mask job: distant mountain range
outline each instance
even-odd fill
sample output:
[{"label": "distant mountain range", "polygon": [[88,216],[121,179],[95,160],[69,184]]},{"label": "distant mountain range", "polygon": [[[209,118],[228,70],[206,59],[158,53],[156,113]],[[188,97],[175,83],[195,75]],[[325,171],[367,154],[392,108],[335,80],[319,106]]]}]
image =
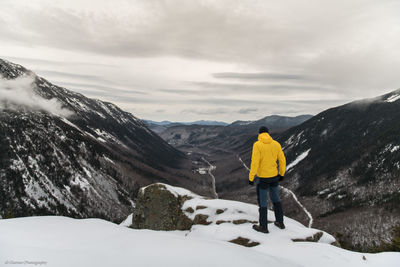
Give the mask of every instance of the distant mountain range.
[{"label": "distant mountain range", "polygon": [[179,122],[163,121],[159,122],[150,120],[141,120],[146,124],[152,124],[164,126],[183,125],[218,125],[225,126],[229,124],[227,123],[218,121],[214,121],[202,120],[190,122]]},{"label": "distant mountain range", "polygon": [[162,131],[158,132],[161,137],[169,143],[180,149],[190,149],[191,146],[202,147],[225,147],[230,145],[228,144],[224,145],[224,143],[236,143],[229,149],[237,148],[244,144],[247,144],[249,140],[253,140],[261,126],[267,126],[274,133],[281,132],[291,127],[298,125],[312,117],[311,115],[304,115],[293,117],[273,115],[262,118],[261,120],[242,122],[244,121],[237,121],[225,126],[215,125],[200,125],[196,124],[192,125],[173,125],[168,127]]},{"label": "distant mountain range", "polygon": [[241,121],[239,120],[232,123],[229,126],[233,127],[238,126],[246,126],[246,128],[252,127],[251,128],[257,129],[262,126],[267,126],[275,131],[289,128],[302,123],[312,117],[312,115],[302,115],[293,117],[276,115],[270,115],[258,120],[252,121]]},{"label": "distant mountain range", "polygon": [[179,122],[163,121],[159,122],[150,120],[142,120],[143,122],[148,128],[157,133],[160,133],[166,130],[167,128],[175,126],[190,125],[198,125],[219,126],[225,126],[229,124],[227,123],[218,121],[214,121],[202,120],[191,122]]},{"label": "distant mountain range", "polygon": [[0,60],[0,163],[0,217],[17,217],[21,216],[53,214],[70,216],[78,218],[87,217],[100,217],[115,221],[120,220],[132,211],[134,199],[140,186],[162,181],[192,189],[196,192],[211,195],[211,181],[192,171],[193,163],[185,154],[175,149],[146,127],[139,119],[110,103],[88,98],[82,95],[54,85],[21,66],[4,60]]}]

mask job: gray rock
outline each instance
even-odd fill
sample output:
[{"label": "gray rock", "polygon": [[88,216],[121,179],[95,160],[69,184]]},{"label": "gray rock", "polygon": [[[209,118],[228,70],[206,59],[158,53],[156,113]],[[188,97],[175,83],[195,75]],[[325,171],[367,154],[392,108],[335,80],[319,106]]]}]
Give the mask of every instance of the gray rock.
[{"label": "gray rock", "polygon": [[139,229],[164,230],[189,230],[193,223],[182,211],[182,204],[191,197],[187,196],[176,196],[172,193],[162,184],[153,184],[140,190],[136,202],[136,208],[134,209],[132,223],[132,228]]}]

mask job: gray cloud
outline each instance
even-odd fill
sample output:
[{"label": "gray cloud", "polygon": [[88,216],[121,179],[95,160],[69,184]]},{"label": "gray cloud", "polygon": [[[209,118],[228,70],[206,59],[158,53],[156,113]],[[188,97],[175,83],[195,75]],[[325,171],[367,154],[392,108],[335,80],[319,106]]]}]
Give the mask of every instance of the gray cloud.
[{"label": "gray cloud", "polygon": [[211,75],[215,78],[220,79],[230,79],[249,80],[302,80],[306,78],[305,76],[292,74],[267,73],[240,73],[228,72],[225,72],[221,73],[214,73]]},{"label": "gray cloud", "polygon": [[[232,120],[239,115],[243,119],[274,113],[315,113],[332,106],[360,98],[375,96],[399,87],[398,69],[400,69],[400,18],[397,13],[400,8],[400,2],[388,0],[339,0],[335,1],[299,0],[266,1],[260,0],[245,2],[240,0],[200,1],[172,0],[114,0],[112,9],[107,0],[61,1],[39,0],[0,1],[0,45],[1,53],[16,63],[22,63],[50,80],[61,81],[63,86],[109,101],[114,101],[129,110],[135,109],[138,116],[144,115],[148,118],[156,117],[159,109],[166,110],[164,119],[177,120],[181,117],[197,119],[218,114],[227,120]],[[188,105],[195,106],[196,113],[187,112]],[[230,112],[211,113],[222,107]],[[255,105],[258,111],[250,112]],[[237,110],[249,111],[240,114]],[[233,111],[229,105],[236,105]]]},{"label": "gray cloud", "polygon": [[55,84],[69,88],[74,88],[79,90],[83,89],[87,91],[91,91],[86,89],[90,88],[94,89],[96,89],[91,92],[102,91],[103,96],[104,95],[115,95],[115,93],[117,93],[121,95],[132,95],[130,94],[137,95],[148,95],[148,93],[142,91],[138,91],[127,89],[122,89],[110,86],[104,86],[96,84],[81,83],[65,82],[61,81],[59,82],[55,81]]},{"label": "gray cloud", "polygon": [[[172,94],[183,95],[195,95],[199,96],[207,94],[207,92],[198,90],[173,89],[160,89],[157,91],[164,93]],[[211,93],[213,93],[212,91]]]},{"label": "gray cloud", "polygon": [[81,79],[98,80],[102,81],[103,79],[102,77],[94,75],[77,74],[73,73],[69,73],[51,70],[42,70],[38,69],[40,70],[36,70],[36,74],[37,73],[46,77],[50,76],[54,76],[67,78],[76,79],[74,78]]},{"label": "gray cloud", "polygon": [[[242,62],[254,64],[276,64],[280,67],[288,62],[306,64],[311,60],[323,58],[334,58],[337,53],[334,49],[346,48],[359,38],[365,38],[362,33],[373,28],[374,22],[381,19],[379,12],[373,9],[386,11],[385,16],[394,6],[398,6],[395,2],[383,1],[378,4],[373,1],[335,1],[335,4],[323,4],[316,0],[313,4],[315,11],[310,10],[304,1],[283,1],[279,4],[262,1],[255,1],[250,5],[241,1],[189,1],[166,0],[164,1],[135,1],[141,10],[124,6],[116,11],[123,12],[124,16],[105,15],[101,9],[96,13],[80,12],[76,5],[63,4],[67,7],[59,7],[54,4],[43,5],[36,9],[21,9],[17,20],[10,19],[5,22],[15,22],[12,33],[5,26],[1,29],[7,36],[11,34],[13,39],[27,40],[28,35],[33,44],[122,56],[141,57],[172,55],[193,58]],[[350,54],[359,54],[361,51],[350,51]],[[298,16],[288,16],[295,11]],[[330,12],[320,12],[328,8]],[[146,14],[143,18],[137,14]],[[341,42],[334,41],[341,37]],[[286,21],[280,21],[283,16]],[[386,26],[374,23],[380,27]],[[342,30],[338,32],[336,27]],[[360,14],[357,19],[353,19]]]},{"label": "gray cloud", "polygon": [[229,112],[227,109],[222,108],[218,108],[216,109],[186,109],[181,111],[181,113],[186,114],[207,115],[216,115],[225,114]]},{"label": "gray cloud", "polygon": [[[70,66],[75,67],[78,65],[89,66],[87,67],[99,66],[111,68],[116,68],[117,66],[110,64],[106,64],[99,62],[93,63],[89,62],[75,61],[68,61],[52,60],[48,60],[37,58],[19,57],[15,56],[11,56],[4,54],[5,55],[0,55],[0,58],[6,58],[6,59],[15,63],[22,64],[33,64],[37,65],[64,66]],[[49,69],[44,71],[49,71],[50,73]]]},{"label": "gray cloud", "polygon": [[221,89],[234,91],[247,92],[268,92],[272,94],[278,94],[294,92],[338,92],[339,90],[330,86],[317,85],[289,84],[264,84],[232,83],[203,82],[186,82],[193,85],[208,89]]},{"label": "gray cloud", "polygon": [[308,106],[311,108],[315,108],[315,106],[334,106],[346,103],[347,101],[346,99],[332,100],[285,100],[281,101],[269,100],[268,97],[259,97],[261,98],[251,100],[243,99],[237,99],[215,98],[193,99],[187,103],[196,104],[194,103],[201,104],[207,104],[207,103],[221,106],[232,107],[232,106],[263,107],[267,106],[276,108],[279,107],[284,113],[284,109],[289,107],[293,108],[295,106],[301,105]]},{"label": "gray cloud", "polygon": [[259,109],[257,108],[243,108],[239,110],[238,113],[241,114],[248,114],[257,112]]}]

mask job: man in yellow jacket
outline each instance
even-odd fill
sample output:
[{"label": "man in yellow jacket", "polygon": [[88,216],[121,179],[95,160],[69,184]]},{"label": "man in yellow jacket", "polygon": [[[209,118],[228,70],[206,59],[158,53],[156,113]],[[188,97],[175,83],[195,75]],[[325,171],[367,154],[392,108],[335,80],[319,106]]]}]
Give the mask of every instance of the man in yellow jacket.
[{"label": "man in yellow jacket", "polygon": [[[257,176],[256,182],[257,186],[257,195],[259,207],[259,225],[253,225],[253,229],[264,233],[268,233],[267,214],[267,204],[268,190],[274,207],[275,217],[276,220],[274,224],[281,229],[285,228],[283,221],[283,214],[282,205],[278,193],[278,182],[283,180],[285,174],[286,164],[286,160],[280,144],[270,136],[268,128],[263,126],[259,130],[258,141],[254,143],[252,152],[251,167],[249,175],[249,184],[254,185],[255,176]],[[279,162],[279,167],[277,163],[277,162]]]}]

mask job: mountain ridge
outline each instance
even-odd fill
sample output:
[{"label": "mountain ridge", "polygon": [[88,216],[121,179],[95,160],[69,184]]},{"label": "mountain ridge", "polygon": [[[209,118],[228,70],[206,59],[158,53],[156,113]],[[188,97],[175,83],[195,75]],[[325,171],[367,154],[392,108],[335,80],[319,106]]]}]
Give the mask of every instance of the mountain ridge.
[{"label": "mountain ridge", "polygon": [[[138,119],[131,114],[120,109],[112,103],[87,98],[81,94],[54,85],[21,66],[0,59],[0,73],[6,83],[1,86],[4,93],[0,97],[0,146],[0,209],[2,217],[15,217],[31,215],[63,215],[81,218],[92,216],[117,221],[125,217],[133,207],[133,201],[139,187],[158,181],[162,181],[187,187],[202,193],[211,195],[210,188],[211,180],[203,179],[199,182],[199,175],[192,171],[192,162],[181,152],[169,145],[149,129]],[[73,113],[70,117],[53,114],[45,109],[56,104],[62,110],[68,110]],[[17,89],[20,95],[9,93]],[[25,98],[24,102],[20,103],[18,98]],[[32,79],[28,84],[25,79]]]}]

